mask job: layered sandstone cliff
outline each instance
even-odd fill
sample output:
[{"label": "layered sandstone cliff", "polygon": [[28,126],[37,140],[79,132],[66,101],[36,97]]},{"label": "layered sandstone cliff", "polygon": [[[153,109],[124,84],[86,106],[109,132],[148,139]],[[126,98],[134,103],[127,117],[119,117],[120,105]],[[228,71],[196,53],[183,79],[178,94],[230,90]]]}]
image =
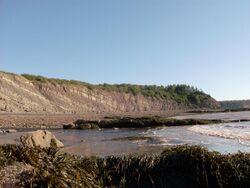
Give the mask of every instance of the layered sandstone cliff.
[{"label": "layered sandstone cliff", "polygon": [[[5,112],[9,112],[22,113],[26,112],[37,113],[73,113],[96,112],[116,112],[120,113],[125,112],[141,112],[183,110],[198,107],[185,104],[169,99],[169,100],[152,97],[148,97],[139,93],[135,95],[131,93],[128,93],[106,90],[99,87],[90,88],[84,85],[41,81],[38,80],[32,81],[20,75],[13,74],[2,72],[0,72],[0,111]],[[208,97],[204,103],[203,107],[212,108],[218,107],[219,105],[213,98]]]}]

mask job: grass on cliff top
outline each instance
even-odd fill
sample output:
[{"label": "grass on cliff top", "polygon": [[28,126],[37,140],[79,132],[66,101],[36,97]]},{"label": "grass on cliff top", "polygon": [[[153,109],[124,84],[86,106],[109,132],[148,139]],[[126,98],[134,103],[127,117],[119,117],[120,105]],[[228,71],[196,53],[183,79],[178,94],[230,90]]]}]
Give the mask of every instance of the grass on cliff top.
[{"label": "grass on cliff top", "polygon": [[178,103],[185,105],[191,105],[201,107],[205,107],[209,108],[210,107],[214,108],[217,106],[209,102],[213,101],[212,100],[211,96],[196,88],[191,86],[185,85],[172,85],[168,86],[144,85],[121,84],[113,84],[115,85],[105,84],[95,85],[79,81],[50,78],[28,74],[20,75],[31,81],[41,82],[44,83],[48,82],[54,84],[63,84],[82,85],[91,89],[100,89],[108,91],[112,91],[124,93],[129,93],[135,95],[140,94],[147,97],[151,97],[159,99],[168,100],[173,100]]},{"label": "grass on cliff top", "polygon": [[94,87],[94,85],[84,82],[73,80],[60,79],[52,78],[46,78],[46,77],[28,74],[23,74],[20,76],[22,76],[27,79],[31,81],[35,81],[43,83],[61,84],[76,85],[80,85],[90,88],[88,89],[93,89]]},{"label": "grass on cliff top", "polygon": [[88,158],[62,153],[54,148],[40,149],[42,148],[26,148],[21,146],[11,145],[5,146],[0,146],[0,169],[5,166],[16,162],[20,162],[31,165],[34,169],[32,172],[24,172],[21,176],[26,175],[28,181],[28,187],[81,187],[94,188],[105,187],[110,188],[115,187],[128,188],[132,187],[139,188],[148,188],[155,187],[159,188],[178,187],[202,187],[206,188],[239,187],[250,187],[250,153],[240,153],[232,155],[223,155],[216,152],[212,152],[197,146],[184,146],[168,147],[161,155],[149,155],[133,156],[97,158],[93,157]]}]

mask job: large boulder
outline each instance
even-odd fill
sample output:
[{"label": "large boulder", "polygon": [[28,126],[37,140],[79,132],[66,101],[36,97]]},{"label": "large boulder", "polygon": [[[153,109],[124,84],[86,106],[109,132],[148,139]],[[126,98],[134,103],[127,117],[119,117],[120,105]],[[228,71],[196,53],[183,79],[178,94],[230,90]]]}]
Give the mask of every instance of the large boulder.
[{"label": "large boulder", "polygon": [[25,134],[27,135],[22,135],[20,138],[20,142],[25,146],[31,147],[35,147],[38,146],[42,148],[51,147],[64,147],[64,144],[60,141],[50,132],[46,130],[40,130],[32,132]]}]

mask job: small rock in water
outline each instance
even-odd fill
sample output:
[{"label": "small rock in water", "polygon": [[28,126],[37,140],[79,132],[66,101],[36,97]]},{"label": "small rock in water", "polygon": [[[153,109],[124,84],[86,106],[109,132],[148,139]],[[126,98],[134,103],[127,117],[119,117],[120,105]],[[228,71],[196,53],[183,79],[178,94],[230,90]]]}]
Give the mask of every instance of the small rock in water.
[{"label": "small rock in water", "polygon": [[9,129],[4,132],[9,133],[16,133],[18,131],[14,129]]}]

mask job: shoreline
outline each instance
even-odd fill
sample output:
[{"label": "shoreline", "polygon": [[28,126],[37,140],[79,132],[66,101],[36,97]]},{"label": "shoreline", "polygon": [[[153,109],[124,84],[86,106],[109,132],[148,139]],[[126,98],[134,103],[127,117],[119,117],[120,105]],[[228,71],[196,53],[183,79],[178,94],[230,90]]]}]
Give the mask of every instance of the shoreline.
[{"label": "shoreline", "polygon": [[118,114],[110,113],[92,113],[90,112],[82,114],[51,114],[21,113],[12,113],[0,112],[0,129],[7,128],[7,129],[32,128],[37,128],[35,129],[43,128],[52,129],[57,128],[61,128],[65,124],[69,124],[78,120],[95,121],[103,120],[107,117],[128,117],[132,118],[149,117],[156,117],[156,116],[164,118],[170,118],[184,120],[182,119],[216,120],[232,121],[243,120],[250,120],[250,111],[232,112],[201,112],[203,113],[198,112],[194,113],[194,112],[190,113],[190,111],[173,111],[171,112],[163,112],[141,113],[124,113]]},{"label": "shoreline", "polygon": [[[178,126],[143,128],[107,128],[99,130],[100,129],[72,129],[66,130],[61,128],[49,129],[42,129],[51,131],[65,146],[62,150],[68,153],[81,155],[82,156],[106,156],[110,155],[119,156],[123,156],[131,154],[157,153],[166,147],[173,145],[199,145],[207,148],[211,151],[215,151],[223,153],[234,153],[238,151],[246,152],[249,151],[244,144],[239,143],[237,140],[220,137],[214,137],[194,132],[189,129],[192,125],[188,126]],[[0,145],[11,144],[19,144],[21,136],[40,129],[28,128],[23,129],[21,128],[15,133],[6,133],[0,134]],[[218,124],[218,126],[222,125],[226,124]],[[159,136],[161,135],[167,135],[165,136]],[[192,142],[189,140],[192,139]],[[224,145],[222,149],[222,145]]]},{"label": "shoreline", "polygon": [[[100,149],[100,153],[104,152],[109,152],[112,150],[103,151],[102,147],[109,147],[110,145],[115,148],[117,148],[115,152],[123,152],[119,146],[119,144],[125,144],[123,148],[126,152],[130,151],[129,147],[134,151],[136,151],[134,145],[130,144],[131,141],[140,142],[147,141],[147,139],[142,140],[141,135],[137,133],[143,130],[147,130],[157,128],[161,129],[164,128],[171,128],[175,129],[179,126],[178,130],[181,132],[187,128],[197,124],[204,125],[219,123],[238,122],[238,121],[233,120],[219,121],[210,120],[184,119],[179,119],[163,118],[156,116],[158,117],[134,118],[125,119],[125,127],[123,121],[117,117],[118,119],[113,120],[109,123],[104,122],[100,127],[86,127],[85,123],[89,124],[91,122],[85,121],[86,120],[80,120],[80,127],[79,129],[69,129],[71,130],[63,129],[63,125],[54,126],[50,126],[18,127],[0,127],[0,131],[3,130],[14,129],[18,132],[14,133],[0,133],[0,145],[7,144],[14,144],[18,143],[18,140],[22,134],[40,129],[44,130],[48,130],[54,132],[58,136],[60,140],[68,142],[67,149],[74,152],[74,151],[81,150],[84,148],[87,153],[94,153]],[[100,123],[101,121],[93,119],[91,123]],[[147,150],[148,144],[145,148],[141,147],[141,151]],[[106,133],[107,134],[114,137],[109,137],[105,138]],[[169,141],[175,143],[174,137]],[[105,142],[99,139],[102,135]],[[229,112],[225,114],[231,117],[232,116]],[[82,129],[87,131],[80,132],[78,131]],[[22,118],[28,116],[30,115],[22,115]],[[56,117],[64,117],[64,115],[59,115]],[[47,115],[40,115],[41,118]],[[80,135],[76,139],[75,135]],[[54,117],[54,115],[49,115],[50,117]],[[116,135],[119,131],[120,135]],[[189,115],[184,117],[190,117]],[[81,121],[83,121],[82,125]]]}]

